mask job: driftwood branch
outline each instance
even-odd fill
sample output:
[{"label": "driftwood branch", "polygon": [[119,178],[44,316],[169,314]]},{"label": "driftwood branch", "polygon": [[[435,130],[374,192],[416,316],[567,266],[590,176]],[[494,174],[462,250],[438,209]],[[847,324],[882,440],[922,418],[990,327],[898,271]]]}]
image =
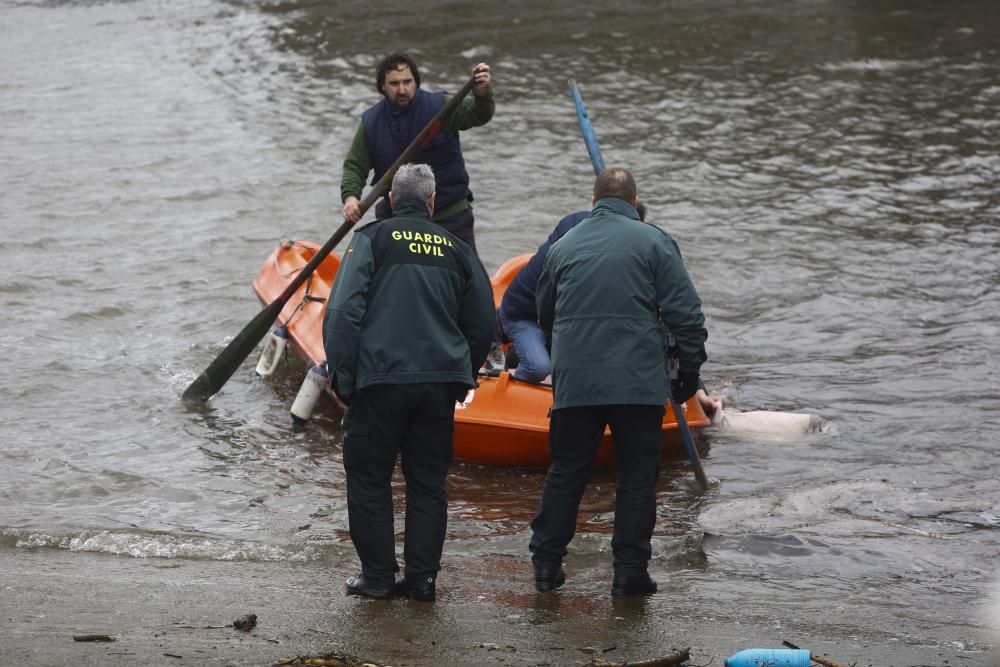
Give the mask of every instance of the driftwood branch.
[{"label": "driftwood branch", "polygon": [[173,624],[175,628],[182,629],[217,629],[232,628],[244,631],[249,631],[256,627],[258,617],[254,614],[248,614],[241,617],[232,623],[225,625],[197,625],[185,624],[177,622]]},{"label": "driftwood branch", "polygon": [[114,635],[102,634],[87,634],[85,635],[73,635],[73,640],[79,642],[110,642],[114,641],[118,638]]},{"label": "driftwood branch", "polygon": [[318,656],[300,656],[292,658],[287,657],[278,659],[278,662],[274,663],[274,667],[298,667],[302,666],[315,667],[384,667],[377,663],[357,658],[350,655],[334,653],[329,653]]},{"label": "driftwood branch", "polygon": [[669,667],[676,665],[680,665],[686,662],[690,659],[689,648],[685,648],[668,655],[651,659],[638,661],[618,662],[594,661],[586,664],[584,667]]},{"label": "driftwood branch", "polygon": [[815,662],[816,662],[825,667],[846,667],[846,666],[836,662],[811,654],[810,659]]},{"label": "driftwood branch", "polygon": [[[816,662],[825,667],[846,667],[846,666],[836,662],[817,656],[814,654],[810,654],[810,659],[814,662]],[[782,644],[790,649],[801,650],[797,645],[787,641],[783,641]]]}]

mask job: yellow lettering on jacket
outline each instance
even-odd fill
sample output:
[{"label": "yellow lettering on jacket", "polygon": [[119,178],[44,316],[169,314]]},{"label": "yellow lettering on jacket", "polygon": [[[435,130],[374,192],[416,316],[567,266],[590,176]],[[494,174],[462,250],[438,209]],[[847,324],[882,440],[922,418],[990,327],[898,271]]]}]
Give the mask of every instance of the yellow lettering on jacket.
[{"label": "yellow lettering on jacket", "polygon": [[[440,235],[427,233],[415,232],[407,230],[394,230],[391,234],[392,239],[398,241],[402,240],[419,242],[436,246],[440,246],[453,247],[453,243],[447,238]],[[443,256],[442,252],[432,252],[429,250],[420,254],[433,254],[439,256]],[[411,252],[419,252],[414,250],[415,244],[412,243],[407,246]]]},{"label": "yellow lettering on jacket", "polygon": [[430,255],[432,256],[445,257],[441,247],[429,244],[410,242],[407,247],[410,252],[415,254]]}]

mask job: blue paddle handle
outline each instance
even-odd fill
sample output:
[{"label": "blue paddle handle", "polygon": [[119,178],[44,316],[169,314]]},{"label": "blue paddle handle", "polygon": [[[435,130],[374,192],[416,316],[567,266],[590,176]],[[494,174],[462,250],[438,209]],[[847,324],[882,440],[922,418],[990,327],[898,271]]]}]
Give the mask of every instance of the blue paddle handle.
[{"label": "blue paddle handle", "polygon": [[[600,174],[605,168],[597,139],[578,88],[574,80],[570,80],[570,93],[575,103],[578,121],[595,173]],[[703,490],[707,490],[709,486],[708,480],[703,468],[700,458],[694,444],[690,429],[683,411],[683,405],[679,405],[670,399],[683,444],[699,484]]]},{"label": "blue paddle handle", "polygon": [[578,121],[595,173],[598,174],[605,169],[603,158],[601,154],[598,142],[581,96],[577,86],[574,81],[570,81],[570,93],[575,103]]},{"label": "blue paddle handle", "polygon": [[678,405],[672,398],[670,401],[680,432],[683,444],[691,464],[700,487],[704,490],[709,489],[709,483],[705,473],[698,453],[693,442],[692,435],[684,413],[684,408],[683,404]]}]

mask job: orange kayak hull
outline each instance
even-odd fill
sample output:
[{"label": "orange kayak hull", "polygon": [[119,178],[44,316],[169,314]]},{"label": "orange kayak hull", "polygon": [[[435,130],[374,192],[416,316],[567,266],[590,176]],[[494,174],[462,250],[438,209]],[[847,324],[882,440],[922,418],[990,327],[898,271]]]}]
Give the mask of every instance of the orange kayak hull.
[{"label": "orange kayak hull", "polygon": [[[457,407],[455,418],[454,457],[459,460],[502,466],[525,467],[542,467],[548,464],[548,427],[552,398],[551,387],[518,382],[505,371],[494,377],[480,376],[480,385],[466,405]],[[332,252],[289,300],[277,320],[287,328],[289,341],[295,351],[310,365],[324,363],[325,357],[322,340],[322,325],[326,305],[340,262],[340,255]],[[285,241],[279,244],[265,262],[253,283],[254,290],[264,304],[272,302],[313,256],[319,247],[317,243]],[[498,304],[508,285],[532,255],[528,252],[508,260],[491,276],[495,300]],[[684,456],[675,416],[668,405],[663,422],[663,455],[669,459]],[[689,425],[695,431],[711,423],[697,400],[690,400],[682,406]],[[613,440],[607,430],[598,453],[597,464],[605,466],[614,464]]]}]

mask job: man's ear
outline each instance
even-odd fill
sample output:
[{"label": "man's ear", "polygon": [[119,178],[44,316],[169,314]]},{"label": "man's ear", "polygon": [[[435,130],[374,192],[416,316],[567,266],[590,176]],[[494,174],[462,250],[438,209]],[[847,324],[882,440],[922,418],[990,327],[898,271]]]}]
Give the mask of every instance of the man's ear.
[{"label": "man's ear", "polygon": [[437,192],[433,192],[427,200],[427,205],[429,213],[433,215],[435,207],[436,193]]},{"label": "man's ear", "polygon": [[391,190],[388,194],[388,198],[391,210],[395,208],[395,198],[394,194]]}]

